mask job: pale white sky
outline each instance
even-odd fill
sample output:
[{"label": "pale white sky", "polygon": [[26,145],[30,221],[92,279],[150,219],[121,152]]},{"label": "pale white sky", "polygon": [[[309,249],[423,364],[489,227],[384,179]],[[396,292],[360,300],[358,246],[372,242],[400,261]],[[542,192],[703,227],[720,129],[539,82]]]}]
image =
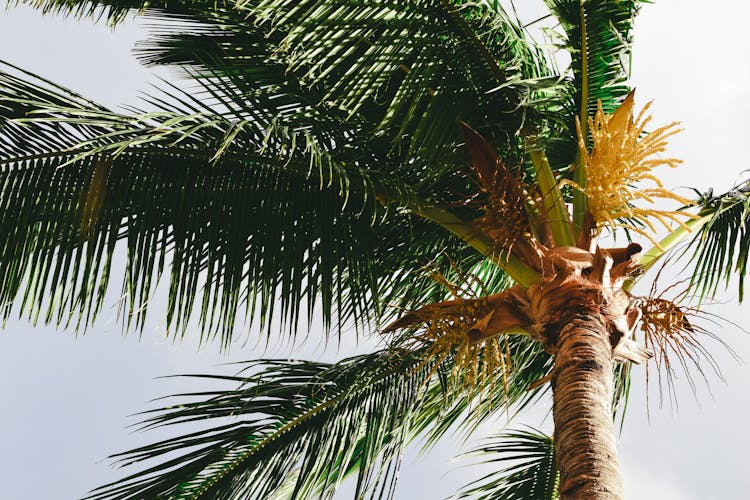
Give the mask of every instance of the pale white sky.
[{"label": "pale white sky", "polygon": [[[238,346],[228,355],[220,354],[214,344],[199,350],[191,339],[177,345],[164,339],[160,323],[153,318],[141,340],[135,335],[123,337],[112,313],[105,314],[84,337],[12,320],[0,335],[0,472],[4,498],[18,500],[77,499],[90,489],[121,476],[103,460],[108,454],[158,439],[155,433],[135,434],[124,427],[135,420],[125,416],[147,408],[147,400],[195,387],[177,379],[153,379],[164,374],[227,371],[216,364],[257,357],[262,353]],[[664,176],[668,185],[729,188],[748,165],[750,100],[745,97],[750,83],[750,37],[746,36],[750,5],[740,0],[717,0],[710,2],[662,0],[644,7],[637,23],[632,75],[640,104],[654,98],[655,124],[679,119],[686,131],[674,139],[671,155],[685,159],[685,166]],[[750,476],[746,471],[746,455],[750,442],[745,428],[750,408],[750,367],[735,362],[719,348],[716,356],[723,364],[727,385],[712,378],[713,400],[706,390],[699,391],[699,407],[683,380],[679,381],[681,402],[678,412],[659,409],[652,390],[650,423],[645,407],[642,369],[637,367],[628,415],[619,446],[628,497],[649,500],[678,500],[743,499],[750,490]],[[134,102],[139,90],[148,90],[148,82],[157,82],[151,71],[139,67],[129,52],[136,41],[146,35],[141,24],[130,22],[113,31],[105,26],[41,16],[23,7],[0,13],[0,58],[39,74],[110,106]],[[461,449],[460,441],[447,441],[426,457],[417,457],[414,449],[407,454],[396,499],[446,497],[473,476],[472,471],[449,462]],[[748,317],[748,304],[736,305],[736,290],[730,289],[712,311],[740,324]],[[733,328],[723,328],[717,332],[746,359],[750,359],[750,338]],[[313,344],[304,347],[301,356],[336,359],[359,348],[351,345],[324,352]],[[547,408],[538,408],[517,423],[548,427],[549,422],[541,423]],[[541,0],[520,2],[531,20]]]}]

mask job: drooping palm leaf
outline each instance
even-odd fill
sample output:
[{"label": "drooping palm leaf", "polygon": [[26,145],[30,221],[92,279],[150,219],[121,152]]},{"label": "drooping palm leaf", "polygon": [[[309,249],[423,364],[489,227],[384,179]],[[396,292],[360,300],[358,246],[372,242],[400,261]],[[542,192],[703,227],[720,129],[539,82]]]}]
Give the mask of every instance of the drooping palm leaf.
[{"label": "drooping palm leaf", "polygon": [[89,17],[97,20],[104,20],[107,24],[114,26],[124,21],[128,14],[141,11],[149,7],[167,9],[176,13],[184,13],[190,4],[208,6],[207,2],[172,0],[159,0],[155,2],[151,0],[101,0],[89,1],[41,0],[8,0],[9,5],[28,5],[39,10],[43,13],[67,16],[71,15],[77,17]]},{"label": "drooping palm leaf", "polygon": [[[149,12],[162,29],[144,55],[154,62],[186,65],[201,85],[188,93],[148,98],[159,113],[140,114],[137,118],[113,114],[78,97],[68,103],[69,91],[6,77],[5,117],[29,122],[3,122],[5,168],[9,175],[4,202],[8,208],[25,207],[5,220],[13,257],[5,271],[5,313],[21,293],[23,306],[48,320],[69,321],[63,312],[77,309],[81,317],[94,318],[107,289],[111,257],[116,239],[128,238],[129,261],[125,288],[126,312],[141,328],[150,292],[163,268],[172,264],[168,323],[183,329],[202,288],[200,322],[206,330],[230,331],[239,304],[253,314],[257,303],[265,323],[272,317],[274,292],[283,291],[283,311],[294,324],[303,296],[312,311],[313,297],[320,292],[326,321],[339,306],[340,318],[371,318],[378,315],[377,292],[396,297],[402,305],[416,305],[428,283],[397,282],[388,276],[401,268],[387,262],[406,249],[401,241],[390,241],[358,270],[348,270],[334,250],[362,246],[351,254],[366,255],[379,235],[365,221],[379,220],[388,234],[411,234],[416,227],[431,227],[400,210],[381,211],[374,202],[375,184],[390,186],[382,201],[393,204],[392,193],[415,185],[431,203],[453,203],[472,187],[454,150],[459,141],[457,116],[486,123],[487,114],[514,117],[495,124],[496,140],[507,144],[530,103],[525,81],[550,74],[542,57],[523,41],[523,32],[512,17],[488,6],[384,2],[368,22],[365,34],[351,28],[363,13],[347,7],[331,20],[309,5],[250,3],[241,5],[165,2]],[[423,264],[445,250],[466,270],[479,260],[456,246],[452,237],[444,234],[413,242],[425,248],[416,257]],[[118,21],[128,7],[145,8],[146,3],[34,2],[36,7],[81,15],[95,15],[97,6],[109,7],[110,21]],[[239,207],[251,189],[258,194],[271,186],[284,211],[255,196],[260,210],[253,230],[229,230],[253,205]],[[303,56],[290,42],[313,43],[311,32],[323,43],[349,43],[352,60],[336,60],[324,51],[309,51]],[[192,210],[203,216],[181,212],[188,195],[205,200]],[[39,263],[26,291],[21,288],[31,260]],[[305,226],[301,213],[325,222],[326,227]],[[67,214],[64,222],[42,220],[54,210]],[[55,194],[35,193],[33,187],[55,185]],[[39,302],[44,295],[55,297],[55,305],[43,309]],[[292,170],[309,178],[309,185],[290,179]],[[347,207],[343,218],[337,215],[336,201]],[[34,219],[27,232],[15,222]],[[77,140],[90,141],[84,146],[69,154]],[[218,249],[209,242],[217,237],[224,242]],[[179,166],[190,165],[182,179]],[[214,320],[208,312],[220,304]],[[475,240],[470,227],[462,232]],[[309,7],[316,16],[301,15]],[[222,222],[207,222],[220,214]],[[196,278],[203,272],[205,286]]]},{"label": "drooping palm leaf", "polygon": [[529,382],[546,371],[549,357],[524,337],[513,338],[510,357],[521,366],[509,374],[498,373],[494,379],[485,382],[481,404],[472,403],[474,393],[457,390],[455,385],[445,381],[450,358],[442,362],[424,357],[425,350],[409,351],[397,347],[331,364],[296,361],[267,361],[250,363],[238,377],[200,376],[239,384],[239,388],[179,395],[177,404],[146,413],[145,428],[199,423],[206,428],[115,456],[124,465],[145,462],[149,465],[142,471],[94,491],[91,499],[166,498],[267,498],[281,487],[290,494],[289,498],[329,497],[343,478],[358,473],[358,495],[382,492],[387,498],[392,494],[401,448],[419,434],[429,435],[428,444],[452,428],[472,428],[488,417],[488,407],[499,412],[528,401],[534,394],[527,392]]},{"label": "drooping palm leaf", "polygon": [[377,127],[391,137],[393,142],[412,151],[428,164],[440,160],[461,137],[455,126],[457,119],[472,123],[495,124],[495,130],[506,135],[504,141],[513,140],[512,135],[520,127],[527,109],[524,80],[547,76],[541,55],[530,50],[515,19],[482,3],[469,3],[429,0],[413,2],[384,2],[365,7],[357,4],[347,5],[321,0],[279,2],[271,0],[259,3],[253,10],[263,19],[288,33],[281,45],[281,53],[292,47],[290,69],[301,71],[301,79],[311,85],[318,85],[325,89],[325,97],[353,112],[372,100],[383,104],[384,116]]},{"label": "drooping palm leaf", "polygon": [[[217,377],[241,384],[237,390],[180,395],[181,403],[164,409],[145,421],[146,427],[152,427],[218,419],[218,426],[140,448],[119,457],[125,464],[154,459],[163,461],[141,472],[93,492],[92,499],[161,498],[268,498],[292,473],[297,477],[292,498],[307,498],[314,490],[327,497],[352,467],[359,470],[359,488],[363,491],[379,487],[390,491],[395,462],[408,432],[408,418],[418,402],[428,366],[419,369],[413,359],[395,352],[382,352],[377,354],[352,358],[334,365],[306,362],[262,362],[248,367],[253,373],[247,376]],[[182,452],[177,458],[172,457],[172,452]],[[194,403],[183,400],[198,397]]]},{"label": "drooping palm leaf", "polygon": [[553,500],[558,498],[558,472],[556,467],[552,438],[538,431],[508,430],[488,439],[486,444],[469,454],[483,456],[483,463],[499,466],[509,463],[510,464],[475,481],[468,485],[455,497],[462,499],[491,500],[511,500],[518,499]]},{"label": "drooping palm leaf", "polygon": [[[380,313],[379,292],[407,307],[418,305],[440,289],[413,263],[426,264],[445,251],[466,271],[483,259],[446,232],[435,232],[432,224],[400,210],[378,208],[374,196],[389,183],[374,184],[377,170],[353,180],[350,175],[364,172],[347,148],[318,151],[318,163],[300,163],[281,141],[269,140],[257,131],[256,122],[231,120],[206,107],[190,114],[168,110],[131,117],[109,112],[72,93],[26,75],[26,80],[8,72],[2,74],[2,106],[7,119],[0,123],[0,139],[3,145],[2,231],[4,244],[2,271],[4,315],[16,300],[34,317],[66,324],[75,314],[84,325],[97,314],[106,293],[116,242],[123,239],[128,253],[124,285],[127,320],[142,328],[145,310],[158,277],[165,271],[171,276],[167,325],[183,331],[198,300],[199,320],[206,331],[221,331],[227,342],[238,311],[261,314],[261,321],[270,325],[278,293],[282,315],[293,326],[304,306],[309,317],[320,299],[324,321],[373,320]],[[172,97],[185,99],[185,94],[173,93]]]},{"label": "drooping palm leaf", "polygon": [[712,191],[702,194],[698,202],[703,208],[699,215],[710,217],[694,235],[686,252],[692,252],[692,260],[695,264],[691,284],[700,297],[713,297],[722,281],[727,285],[732,277],[736,275],[739,283],[738,287],[739,301],[743,300],[745,279],[748,272],[748,257],[750,253],[750,181],[745,181],[726,193],[715,195]]},{"label": "drooping palm leaf", "polygon": [[[692,265],[691,289],[701,299],[713,297],[722,281],[727,285],[733,276],[737,275],[739,299],[743,299],[745,278],[748,272],[747,261],[750,250],[750,238],[746,227],[750,221],[750,190],[747,179],[725,193],[716,195],[712,189],[705,193],[699,193],[695,204],[700,208],[695,218],[687,221],[685,225],[674,230],[652,248],[644,253],[640,261],[643,270],[648,271],[682,243],[689,241],[679,256],[688,256]],[[625,289],[630,292],[640,276],[627,283]],[[691,209],[694,205],[682,209]]]},{"label": "drooping palm leaf", "polygon": [[[271,55],[266,61],[283,67],[285,75],[318,92],[320,100],[351,113],[369,116],[378,134],[385,134],[395,151],[409,151],[429,165],[442,160],[461,139],[454,122],[458,119],[491,126],[498,140],[507,144],[524,120],[530,120],[540,81],[556,82],[543,53],[528,42],[518,20],[495,3],[469,3],[440,0],[385,1],[370,5],[344,4],[322,0],[291,2],[281,0],[210,4],[199,2],[170,2],[151,4],[109,2],[60,2],[52,0],[31,3],[39,8],[81,15],[93,15],[92,5],[108,7],[109,20],[119,21],[128,7],[146,8],[145,14],[156,21],[157,36],[145,47],[145,60],[157,63],[199,64],[217,67],[205,53],[212,41],[220,41],[224,60],[242,54],[245,44],[239,42],[242,37],[262,39]],[[181,30],[178,21],[192,19],[213,26],[209,37]],[[236,79],[256,76],[249,69],[255,63],[237,58],[231,72]]]}]

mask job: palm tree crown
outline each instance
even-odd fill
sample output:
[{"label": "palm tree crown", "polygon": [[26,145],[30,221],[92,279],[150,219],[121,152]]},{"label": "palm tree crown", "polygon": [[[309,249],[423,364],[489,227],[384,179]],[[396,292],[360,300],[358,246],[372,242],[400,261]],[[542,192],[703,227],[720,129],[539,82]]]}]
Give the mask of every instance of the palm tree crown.
[{"label": "palm tree crown", "polygon": [[[148,467],[91,493],[94,499],[328,497],[346,477],[357,475],[357,497],[392,495],[402,446],[421,435],[431,443],[457,424],[470,430],[499,410],[523,408],[550,385],[555,395],[555,440],[534,432],[507,432],[485,449],[515,462],[467,488],[465,498],[573,498],[592,486],[600,498],[619,498],[616,458],[608,461],[612,414],[628,396],[630,363],[667,362],[669,351],[694,363],[702,352],[700,328],[689,321],[692,310],[660,296],[633,297],[632,285],[681,241],[689,241],[694,272],[685,295],[711,296],[722,280],[739,273],[741,296],[750,242],[746,228],[750,190],[746,183],[721,196],[706,192],[693,201],[665,190],[653,168],[679,164],[665,152],[676,125],[652,126],[645,110],[639,114],[627,79],[632,27],[641,1],[547,0],[559,52],[543,50],[504,2],[427,0],[361,2],[324,0],[164,1],[29,0],[42,11],[95,17],[116,25],[132,10],[150,18],[156,28],[137,51],[144,64],[178,66],[186,84],[167,83],[145,99],[144,107],[120,114],[8,63],[0,66],[0,246],[0,307],[5,318],[18,308],[32,319],[83,329],[94,323],[108,292],[117,248],[126,249],[121,305],[125,326],[142,330],[157,282],[168,281],[167,328],[178,337],[195,325],[205,341],[216,338],[228,349],[241,313],[270,334],[279,327],[292,335],[319,313],[328,333],[342,336],[346,327],[385,333],[382,350],[331,364],[302,361],[256,361],[228,380],[234,389],[191,395],[146,417],[144,428],[218,419],[215,426],[117,455],[126,464],[148,460]],[[591,438],[591,459],[577,453],[579,421],[596,422],[603,436]],[[603,231],[625,232],[630,243],[614,249],[597,245]],[[606,484],[577,471],[595,462]],[[576,411],[578,382],[592,395]],[[658,198],[678,203],[673,210],[648,205]],[[570,67],[557,68],[557,52],[570,54]],[[671,232],[661,240],[656,233],[662,225]]]}]

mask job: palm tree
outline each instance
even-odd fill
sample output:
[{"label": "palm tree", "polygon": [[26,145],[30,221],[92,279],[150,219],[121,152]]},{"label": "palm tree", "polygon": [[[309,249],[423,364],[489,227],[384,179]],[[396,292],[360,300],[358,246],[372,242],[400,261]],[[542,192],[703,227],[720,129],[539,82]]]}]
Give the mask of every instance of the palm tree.
[{"label": "palm tree", "polygon": [[[689,317],[697,311],[659,295],[633,297],[632,285],[683,240],[694,271],[682,296],[709,297],[730,274],[745,275],[750,238],[746,230],[750,185],[688,201],[664,190],[651,169],[679,162],[660,157],[675,126],[649,127],[646,114],[637,112],[626,69],[638,1],[547,1],[561,50],[571,56],[570,68],[558,70],[555,55],[537,45],[511,10],[498,3],[433,0],[354,2],[311,0],[251,0],[242,2],[36,0],[28,3],[46,11],[97,17],[114,24],[136,9],[157,25],[152,38],[138,49],[144,63],[179,66],[189,82],[185,88],[166,82],[141,108],[119,114],[8,63],[0,71],[0,235],[0,303],[6,318],[16,307],[33,319],[83,329],[94,322],[104,302],[118,247],[127,251],[121,301],[125,326],[142,330],[155,284],[168,272],[167,326],[178,337],[193,327],[228,348],[240,313],[265,330],[296,334],[316,313],[333,336],[351,328],[385,333],[382,350],[332,364],[267,360],[253,362],[235,377],[215,377],[237,385],[235,389],[190,395],[146,417],[145,428],[215,419],[216,425],[119,455],[125,464],[149,460],[147,468],[93,492],[90,498],[252,498],[329,496],[346,477],[357,476],[357,496],[392,495],[401,448],[420,435],[432,443],[456,424],[470,430],[500,410],[516,410],[533,403],[548,386],[553,392],[554,439],[529,431],[507,432],[485,449],[517,461],[470,487],[464,495],[476,498],[623,498],[612,418],[628,394],[630,365],[652,358],[669,373],[669,355],[699,364],[702,332]],[[630,244],[606,249],[600,234],[624,232]],[[679,203],[678,209],[644,208],[658,197]],[[671,231],[659,240],[657,225]],[[636,240],[653,245],[646,253]]]}]

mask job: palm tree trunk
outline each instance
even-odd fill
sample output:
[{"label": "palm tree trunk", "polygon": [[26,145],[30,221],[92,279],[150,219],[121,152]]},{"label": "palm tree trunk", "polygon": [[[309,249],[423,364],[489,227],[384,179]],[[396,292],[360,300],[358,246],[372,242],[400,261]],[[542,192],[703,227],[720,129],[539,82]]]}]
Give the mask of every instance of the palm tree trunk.
[{"label": "palm tree trunk", "polygon": [[624,498],[623,487],[617,456],[612,413],[613,368],[612,349],[604,318],[595,313],[590,315],[578,314],[560,331],[552,385],[554,397],[554,439],[558,466],[561,474],[559,490],[561,500],[584,499],[610,500]]}]

